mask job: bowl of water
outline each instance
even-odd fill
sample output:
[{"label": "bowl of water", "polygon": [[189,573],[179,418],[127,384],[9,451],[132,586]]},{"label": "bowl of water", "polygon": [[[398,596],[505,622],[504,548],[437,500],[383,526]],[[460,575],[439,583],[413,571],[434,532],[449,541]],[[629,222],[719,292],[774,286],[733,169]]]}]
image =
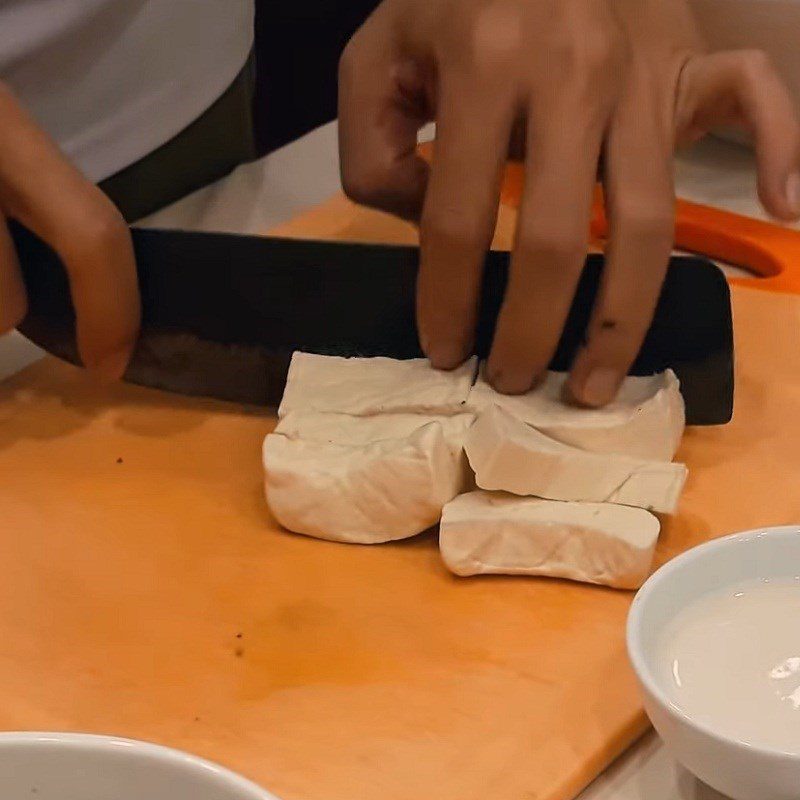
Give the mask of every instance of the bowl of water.
[{"label": "bowl of water", "polygon": [[277,800],[274,796],[243,778],[222,767],[189,754],[148,743],[110,737],[63,733],[0,733],[0,797],[4,800]]},{"label": "bowl of water", "polygon": [[628,620],[627,637],[629,655],[641,688],[647,713],[670,752],[704,783],[735,800],[798,800],[800,796],[800,526],[754,530],[719,539],[690,550],[666,564],[647,581],[634,600]]}]

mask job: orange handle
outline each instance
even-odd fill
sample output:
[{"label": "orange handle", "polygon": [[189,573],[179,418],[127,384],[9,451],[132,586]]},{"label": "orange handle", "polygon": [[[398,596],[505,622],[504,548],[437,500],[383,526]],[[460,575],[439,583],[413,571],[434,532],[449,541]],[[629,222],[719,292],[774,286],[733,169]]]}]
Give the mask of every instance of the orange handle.
[{"label": "orange handle", "polygon": [[[778,292],[800,294],[800,231],[715,208],[679,199],[676,204],[675,247],[749,270],[757,277],[729,277],[729,283]],[[501,202],[512,207],[519,207],[524,183],[524,172],[521,164],[513,162],[507,165],[501,192]],[[591,243],[602,247],[607,234],[607,225],[604,212],[602,192],[598,186],[594,200],[591,223]],[[422,154],[429,160],[432,156],[432,148],[425,147]]]},{"label": "orange handle", "polygon": [[[679,199],[676,204],[675,243],[676,247],[749,270],[758,277],[729,277],[730,283],[771,291],[800,294],[800,232],[774,224],[715,208]],[[595,199],[591,224],[591,235],[594,240],[605,240],[607,229],[601,194],[598,190]]]}]

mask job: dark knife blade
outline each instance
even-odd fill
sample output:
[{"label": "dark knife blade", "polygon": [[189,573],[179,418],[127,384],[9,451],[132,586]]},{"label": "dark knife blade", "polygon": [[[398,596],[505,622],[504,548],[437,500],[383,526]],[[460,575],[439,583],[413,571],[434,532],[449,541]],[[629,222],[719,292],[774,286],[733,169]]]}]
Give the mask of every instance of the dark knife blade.
[{"label": "dark knife blade", "polygon": [[[388,356],[401,359],[420,356],[413,305],[419,251],[412,247],[322,242],[214,233],[132,229],[143,302],[143,329],[126,381],[173,391],[247,403],[276,405],[281,397],[291,353],[296,350],[350,356]],[[671,367],[679,375],[690,424],[723,424],[731,419],[733,400],[733,338],[729,289],[722,273],[710,262],[697,258],[672,259],[654,320],[631,374],[651,374]],[[56,254],[33,235],[16,225],[13,232],[29,297],[29,313],[20,330],[49,353],[79,364],[75,343],[74,318],[66,277]],[[589,256],[552,368],[566,371],[581,344],[603,266],[602,256]],[[482,358],[488,353],[508,274],[509,253],[495,252],[488,254],[475,351]]]}]

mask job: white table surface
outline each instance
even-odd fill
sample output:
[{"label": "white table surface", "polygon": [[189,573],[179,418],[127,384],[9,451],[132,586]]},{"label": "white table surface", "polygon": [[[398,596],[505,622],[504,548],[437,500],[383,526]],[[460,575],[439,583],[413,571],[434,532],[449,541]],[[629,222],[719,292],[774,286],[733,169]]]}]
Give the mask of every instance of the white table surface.
[{"label": "white table surface", "polygon": [[[335,125],[327,125],[261,160],[239,168],[226,178],[143,220],[141,224],[147,226],[249,233],[262,233],[326,199],[341,188],[339,182]],[[670,758],[656,737],[651,734],[624,756],[581,795],[580,800],[724,800],[719,794],[699,784]],[[709,140],[675,161],[678,195],[683,198],[718,206],[740,213],[765,218],[755,198],[753,159],[747,151],[735,145]],[[12,374],[41,355],[39,351],[16,333],[0,338],[0,378]]]}]

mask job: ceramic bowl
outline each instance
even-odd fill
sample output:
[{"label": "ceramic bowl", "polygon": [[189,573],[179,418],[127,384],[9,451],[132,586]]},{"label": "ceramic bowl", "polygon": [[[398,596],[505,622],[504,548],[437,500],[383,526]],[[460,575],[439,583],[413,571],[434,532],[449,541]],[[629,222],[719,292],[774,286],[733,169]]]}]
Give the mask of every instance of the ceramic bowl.
[{"label": "ceramic bowl", "polygon": [[0,798],[11,800],[30,798],[34,800],[182,800],[277,800],[274,796],[239,776],[219,766],[186,753],[147,743],[109,737],[60,733],[0,733]]},{"label": "ceramic bowl", "polygon": [[800,796],[800,755],[794,755],[737,741],[692,718],[690,713],[677,709],[669,700],[666,670],[659,669],[657,644],[664,627],[686,605],[708,593],[749,580],[793,578],[800,573],[800,526],[751,531],[719,539],[690,550],[666,564],[647,581],[635,598],[628,618],[627,637],[629,655],[642,690],[646,711],[666,746],[682,765],[711,787],[735,800],[798,800]]}]

